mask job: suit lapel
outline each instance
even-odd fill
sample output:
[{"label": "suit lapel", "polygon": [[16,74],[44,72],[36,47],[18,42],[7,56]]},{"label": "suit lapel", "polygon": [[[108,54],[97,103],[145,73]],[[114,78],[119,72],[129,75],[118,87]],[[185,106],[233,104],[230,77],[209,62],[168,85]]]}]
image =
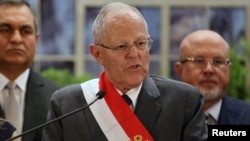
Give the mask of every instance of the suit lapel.
[{"label": "suit lapel", "polygon": [[240,117],[240,112],[241,114],[243,109],[233,102],[230,97],[225,96],[223,99],[221,107],[221,111],[218,123],[221,124],[238,124],[237,122],[241,120]]},{"label": "suit lapel", "polygon": [[[25,99],[25,104],[24,119],[28,119],[30,118],[28,117],[37,116],[36,114],[40,113],[38,112],[34,112],[32,107],[36,105],[38,101],[36,100],[40,100],[40,95],[39,90],[40,92],[40,86],[37,81],[38,80],[33,78],[33,74],[31,74],[33,72],[30,72],[30,75],[28,80],[27,85]],[[27,125],[27,123],[30,123],[30,121],[24,121],[24,127],[28,126]],[[39,110],[38,108],[37,110]]]},{"label": "suit lapel", "polygon": [[[32,71],[30,71],[29,78],[27,84],[25,99],[24,121],[23,124],[23,131],[26,131],[36,126],[38,126],[39,122],[41,124],[43,123],[42,119],[46,117],[42,117],[47,115],[43,115],[45,107],[41,109],[42,108],[38,108],[42,106],[39,105],[45,105],[44,102],[44,98],[42,95],[43,91],[42,89],[44,84],[40,80],[39,76]],[[28,135],[24,137],[25,139],[30,138],[31,140],[35,134],[35,132],[33,132]],[[40,121],[38,120],[33,120],[36,119],[41,119]],[[35,107],[37,108],[34,108]],[[35,118],[32,118],[33,117]]]},{"label": "suit lapel", "polygon": [[159,91],[156,86],[152,78],[148,77],[143,83],[143,85],[140,93],[138,98],[138,102],[136,106],[135,112],[138,117],[144,125],[150,132],[152,128],[154,124],[154,123],[158,116],[161,110],[161,106],[162,107],[156,100],[160,95]]}]

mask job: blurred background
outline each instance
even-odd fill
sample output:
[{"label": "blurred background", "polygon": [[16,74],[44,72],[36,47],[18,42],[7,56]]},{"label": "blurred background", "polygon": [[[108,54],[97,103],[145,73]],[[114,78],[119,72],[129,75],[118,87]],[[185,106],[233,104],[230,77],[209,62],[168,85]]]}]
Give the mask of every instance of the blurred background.
[{"label": "blurred background", "polygon": [[[150,73],[178,80],[173,67],[174,63],[178,60],[178,52],[180,41],[189,33],[199,29],[211,29],[222,35],[228,42],[232,49],[231,59],[232,59],[232,66],[231,83],[228,91],[232,96],[248,100],[250,96],[250,81],[250,76],[248,73],[250,69],[250,47],[249,43],[250,39],[250,0],[158,0],[120,0],[120,1],[137,7],[141,12],[148,23],[149,32],[153,41],[151,52]],[[93,21],[97,14],[100,7],[115,0],[25,0],[29,2],[37,13],[39,24],[40,39],[37,54],[33,66],[35,70],[63,85],[67,85],[71,83],[79,83],[94,77],[98,77],[102,69],[90,54],[88,46],[92,41],[92,34],[91,30]]]}]

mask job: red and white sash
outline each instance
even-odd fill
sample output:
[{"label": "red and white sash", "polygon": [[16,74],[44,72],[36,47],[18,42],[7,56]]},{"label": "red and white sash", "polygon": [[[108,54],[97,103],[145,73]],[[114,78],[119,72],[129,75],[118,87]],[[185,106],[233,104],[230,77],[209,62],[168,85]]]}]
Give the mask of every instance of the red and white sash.
[{"label": "red and white sash", "polygon": [[110,82],[106,79],[104,71],[99,78],[101,79],[94,79],[81,84],[82,89],[85,97],[88,104],[92,102],[96,98],[96,94],[100,89],[106,91],[104,99],[99,100],[89,107],[95,117],[103,132],[109,141],[146,141],[153,141],[153,139],[146,129],[131,109],[118,93]]}]

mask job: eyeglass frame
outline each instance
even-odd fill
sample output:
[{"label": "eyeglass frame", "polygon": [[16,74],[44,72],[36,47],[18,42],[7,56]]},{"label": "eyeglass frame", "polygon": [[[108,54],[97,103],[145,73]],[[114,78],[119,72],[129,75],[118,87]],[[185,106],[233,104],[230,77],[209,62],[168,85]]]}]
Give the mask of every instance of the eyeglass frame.
[{"label": "eyeglass frame", "polygon": [[[128,52],[132,46],[133,46],[137,47],[135,48],[142,51],[143,50],[147,49],[151,49],[151,45],[153,41],[151,38],[148,38],[144,40],[140,40],[135,41],[132,45],[130,44],[131,45],[127,44],[123,44],[115,47],[111,47],[101,44],[96,43],[96,45],[100,46],[107,49],[117,51]],[[147,45],[145,45],[145,47],[146,48],[141,48],[141,50],[138,46],[140,45],[137,45],[141,42],[142,42],[145,41],[145,44],[147,43]]]},{"label": "eyeglass frame", "polygon": [[[216,67],[220,67],[226,65],[230,65],[231,63],[230,59],[228,58],[224,59],[226,58],[221,58],[215,57],[217,58],[212,58],[196,57],[189,57],[185,59],[183,59],[179,62],[182,64],[183,64],[190,61],[191,62],[195,65],[198,66],[202,67],[206,66],[206,63],[209,62],[210,62],[212,66]],[[218,62],[217,63],[217,64],[215,63],[216,61],[221,61],[218,65]],[[197,61],[201,61],[202,62],[197,62]],[[201,59],[199,60],[196,59]],[[225,63],[222,63],[223,62]]]}]

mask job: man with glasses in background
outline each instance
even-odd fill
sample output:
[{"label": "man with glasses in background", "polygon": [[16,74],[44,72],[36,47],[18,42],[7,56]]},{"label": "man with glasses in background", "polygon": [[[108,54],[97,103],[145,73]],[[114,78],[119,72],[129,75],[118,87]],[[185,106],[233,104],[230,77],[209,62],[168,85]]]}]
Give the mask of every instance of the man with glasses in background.
[{"label": "man with glasses in background", "polygon": [[229,84],[230,76],[230,67],[231,63],[229,53],[230,55],[230,48],[227,42],[217,33],[213,31],[207,30],[198,30],[186,36],[181,43],[179,53],[179,57],[180,61],[176,62],[175,67],[175,71],[179,76],[181,80],[194,86],[198,88],[205,99],[204,110],[207,116],[207,124],[210,125],[218,124],[231,125],[250,124],[250,104],[246,102],[227,96],[226,95],[226,90]]},{"label": "man with glasses in background", "polygon": [[204,101],[198,89],[182,82],[172,80],[157,76],[149,76],[149,65],[150,57],[149,53],[152,41],[148,32],[147,23],[139,11],[134,7],[119,2],[109,4],[103,7],[97,16],[93,25],[93,29],[94,43],[90,45],[90,50],[94,58],[102,65],[104,69],[99,78],[90,80],[84,83],[68,86],[54,93],[52,97],[50,110],[48,114],[48,120],[52,120],[68,113],[85,105],[91,104],[95,98],[99,90],[105,91],[104,98],[97,101],[92,105],[77,113],[44,128],[43,137],[44,141],[80,141],[127,141],[131,140],[146,141],[189,141],[203,141],[207,139],[207,127],[205,123],[205,115],[202,109]]}]

